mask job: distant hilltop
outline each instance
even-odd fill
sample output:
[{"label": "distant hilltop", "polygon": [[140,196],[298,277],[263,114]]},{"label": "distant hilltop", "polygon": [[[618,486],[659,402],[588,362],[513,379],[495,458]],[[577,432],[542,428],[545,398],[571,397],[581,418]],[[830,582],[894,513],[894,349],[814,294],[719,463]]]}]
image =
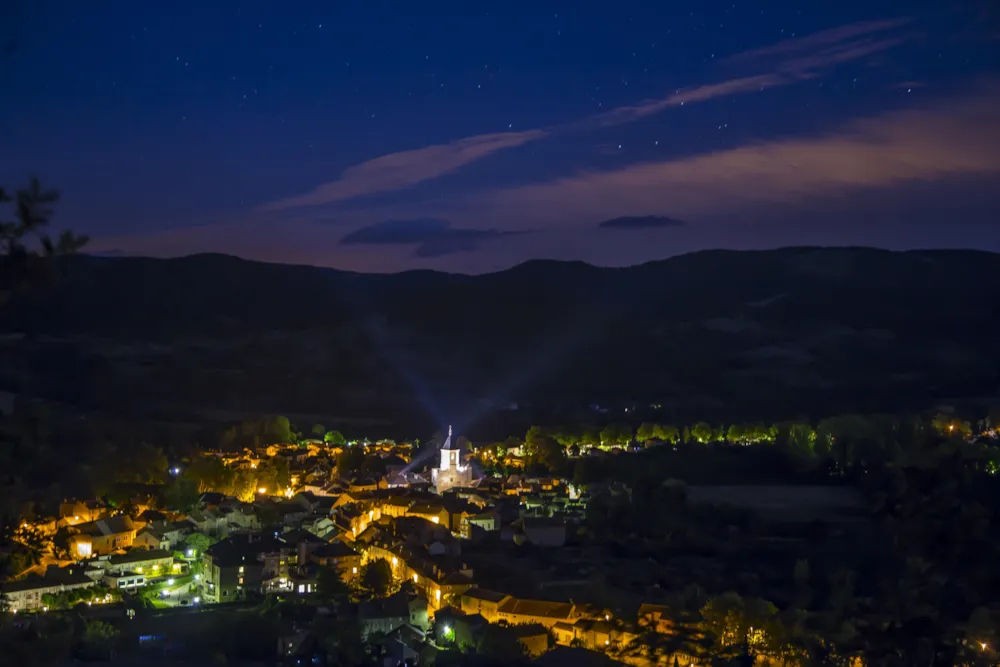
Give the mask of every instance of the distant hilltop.
[{"label": "distant hilltop", "polygon": [[[1000,255],[975,251],[887,251],[868,248],[802,248],[750,252],[704,251],[626,268],[600,268],[577,262],[532,261],[498,273],[470,276],[427,271],[374,275],[248,261],[226,255],[199,255],[176,259],[80,256],[64,261],[61,281],[48,292],[31,294],[10,305],[1,327],[30,335],[5,339],[0,351],[16,359],[38,359],[33,382],[59,400],[101,409],[152,411],[161,414],[238,411],[320,413],[334,409],[362,420],[437,413],[477,418],[491,406],[518,402],[523,410],[555,408],[566,420],[587,418],[586,405],[656,405],[683,418],[718,415],[725,419],[776,419],[791,415],[916,408],[938,401],[997,395],[1000,364]],[[21,387],[23,364],[2,364],[0,390]]]}]

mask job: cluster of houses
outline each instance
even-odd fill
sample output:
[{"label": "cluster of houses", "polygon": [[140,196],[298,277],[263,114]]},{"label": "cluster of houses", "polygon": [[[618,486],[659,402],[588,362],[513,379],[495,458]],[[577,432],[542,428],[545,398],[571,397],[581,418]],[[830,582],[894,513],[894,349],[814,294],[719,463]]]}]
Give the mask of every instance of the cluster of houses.
[{"label": "cluster of houses", "polygon": [[[336,612],[352,614],[366,636],[390,643],[390,654],[411,661],[428,646],[475,644],[490,625],[508,628],[529,654],[545,653],[553,636],[557,644],[603,650],[628,644],[639,634],[613,621],[611,611],[573,602],[519,597],[477,585],[477,574],[462,550],[486,540],[538,549],[558,549],[573,539],[589,499],[559,479],[526,477],[488,478],[476,474],[470,456],[451,444],[450,436],[441,449],[440,465],[427,473],[414,470],[396,448],[384,449],[386,475],[344,480],[316,463],[311,449],[290,451],[292,486],[277,494],[261,491],[252,503],[215,493],[203,493],[196,508],[183,515],[167,513],[139,504],[131,517],[95,501],[66,501],[51,529],[69,531],[68,550],[74,565],[49,567],[44,571],[4,584],[2,591],[14,611],[43,611],[44,596],[100,584],[129,591],[164,578],[184,574],[195,559],[200,560],[199,595],[206,604],[239,601],[263,594],[308,595],[318,592],[323,573],[333,568],[346,584],[358,580],[366,564],[382,559],[390,566],[399,590],[388,598],[361,603]],[[223,456],[226,465],[254,467],[286,451],[274,445],[261,452]],[[192,534],[202,534],[214,542],[200,554],[184,547]],[[289,656],[308,644],[300,637],[291,637],[281,645]]]}]

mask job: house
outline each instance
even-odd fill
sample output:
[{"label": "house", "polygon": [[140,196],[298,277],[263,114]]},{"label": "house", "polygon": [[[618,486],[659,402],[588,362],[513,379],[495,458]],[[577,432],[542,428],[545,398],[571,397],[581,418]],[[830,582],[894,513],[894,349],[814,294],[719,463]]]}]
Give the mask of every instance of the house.
[{"label": "house", "polygon": [[106,574],[117,574],[127,572],[133,572],[151,578],[179,573],[181,568],[178,562],[176,571],[173,567],[175,564],[173,559],[172,552],[165,550],[133,550],[126,554],[112,556],[107,559]]},{"label": "house", "polygon": [[362,638],[366,639],[375,634],[387,634],[408,623],[410,618],[409,600],[405,594],[398,593],[385,599],[362,602],[358,606],[358,620],[361,630]]},{"label": "house", "polygon": [[558,643],[565,646],[576,645],[595,651],[604,651],[614,647],[618,647],[635,639],[635,634],[616,629],[608,620],[579,619],[574,622],[560,622],[551,627]]},{"label": "house", "polygon": [[447,607],[435,613],[434,635],[437,642],[445,646],[452,645],[460,649],[477,647],[485,630],[489,625],[488,620],[477,614],[464,614],[452,607]]},{"label": "house", "polygon": [[378,642],[382,649],[382,667],[397,667],[401,665],[417,665],[420,660],[425,638],[425,633],[410,625],[404,625],[391,632]]},{"label": "house", "polygon": [[[275,574],[274,570],[280,568],[282,550],[290,548],[283,540],[269,535],[263,536],[250,534],[229,537],[214,544],[202,555],[207,598],[220,602],[244,599],[248,594],[261,591],[263,580],[273,578]],[[265,560],[270,560],[267,571],[265,573]]]},{"label": "house", "polygon": [[310,561],[310,556],[313,551],[329,544],[328,542],[307,531],[300,528],[287,530],[280,535],[280,539],[286,543],[292,550],[292,561],[297,565],[304,565]]},{"label": "house", "polygon": [[336,534],[337,530],[336,525],[331,517],[327,515],[314,515],[309,517],[302,523],[302,527],[317,536],[326,539]]},{"label": "house", "polygon": [[310,559],[314,562],[324,567],[332,567],[338,571],[342,580],[349,581],[358,576],[362,563],[362,555],[343,542],[334,542],[319,547],[311,552]]},{"label": "house", "polygon": [[549,648],[549,636],[547,628],[540,624],[524,624],[512,626],[506,630],[514,635],[522,646],[526,654],[534,658],[545,654]]},{"label": "house", "polygon": [[98,520],[93,522],[79,524],[74,528],[77,532],[68,538],[70,552],[79,558],[87,558],[96,555],[106,555],[132,546],[137,531],[131,519],[126,516],[117,516]]},{"label": "house", "polygon": [[572,603],[542,601],[542,600],[519,599],[512,597],[508,597],[498,604],[497,615],[497,620],[512,625],[537,623],[551,629],[557,622],[574,621],[574,607]]},{"label": "house", "polygon": [[105,503],[97,500],[82,501],[78,500],[66,500],[59,506],[59,521],[61,525],[75,526],[81,524],[93,522],[108,516],[110,509]]},{"label": "house", "polygon": [[132,571],[121,571],[116,573],[109,572],[104,575],[103,581],[108,587],[125,590],[133,590],[146,585],[146,578],[143,574]]},{"label": "house", "polygon": [[450,528],[450,514],[443,506],[425,503],[418,503],[411,506],[407,511],[406,516],[413,517],[419,517],[431,522],[437,524]]},{"label": "house", "polygon": [[218,507],[220,527],[224,526],[223,533],[230,534],[244,532],[252,532],[260,529],[261,525],[253,506],[248,503],[237,503],[231,504],[227,503]]},{"label": "house", "polygon": [[672,634],[675,628],[675,623],[669,616],[668,607],[643,603],[640,607],[637,615],[638,625],[645,630],[663,634]]},{"label": "house", "polygon": [[219,522],[221,518],[221,514],[214,510],[195,510],[190,512],[186,520],[194,531],[210,536],[218,536],[220,531]]},{"label": "house", "polygon": [[0,588],[0,592],[7,600],[11,611],[16,612],[45,610],[44,595],[53,595],[66,591],[87,588],[94,586],[96,582],[84,573],[84,568],[77,566],[62,568],[50,566],[44,576],[32,575],[24,579],[4,583]]},{"label": "house", "polygon": [[468,615],[478,614],[491,623],[497,623],[499,606],[509,595],[476,587],[472,587],[461,594],[460,601],[461,611]]},{"label": "house", "polygon": [[281,502],[276,505],[277,512],[281,519],[283,524],[287,526],[299,526],[311,512],[308,508],[304,507],[300,504],[291,500],[287,500]]},{"label": "house", "polygon": [[164,537],[162,533],[156,528],[149,523],[140,530],[137,533],[133,543],[133,548],[153,550],[169,549],[171,545],[170,541]]},{"label": "house", "polygon": [[406,596],[408,605],[409,615],[409,625],[415,627],[419,628],[423,631],[427,631],[430,627],[430,609],[427,600],[419,589],[408,582],[404,582],[399,591]]},{"label": "house", "polygon": [[[491,510],[464,518],[464,523],[481,529],[490,532],[499,530],[501,523],[499,513]],[[463,525],[463,535],[467,532]]]}]

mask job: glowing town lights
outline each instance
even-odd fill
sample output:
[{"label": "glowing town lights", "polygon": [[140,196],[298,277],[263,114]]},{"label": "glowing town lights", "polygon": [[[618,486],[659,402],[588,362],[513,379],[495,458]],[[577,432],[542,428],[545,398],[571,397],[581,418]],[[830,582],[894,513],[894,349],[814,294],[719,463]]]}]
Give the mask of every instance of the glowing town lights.
[{"label": "glowing town lights", "polygon": [[358,568],[356,567],[352,567],[352,574],[357,574],[358,572]]},{"label": "glowing town lights", "polygon": [[441,592],[439,588],[435,592],[435,597],[437,602],[440,603],[441,597]]},{"label": "glowing town lights", "polygon": [[259,494],[265,494],[268,492],[267,491],[266,487],[261,487],[257,490]]},{"label": "glowing town lights", "polygon": [[398,561],[397,557],[393,556],[391,561],[393,567],[396,567],[398,563]]},{"label": "glowing town lights", "polygon": [[980,645],[982,651],[986,651],[988,648],[988,647],[987,643],[983,642],[981,642]]},{"label": "glowing town lights", "polygon": [[413,581],[414,583],[418,583],[419,578],[417,574],[413,574]]},{"label": "glowing town lights", "polygon": [[198,604],[200,601],[200,597],[194,597],[192,601],[194,604]]},{"label": "glowing town lights", "polygon": [[193,549],[189,549],[185,552],[188,558],[193,558],[195,554],[195,550]]},{"label": "glowing town lights", "polygon": [[169,578],[167,581],[167,585],[170,586],[174,585],[175,584],[175,580],[173,578]]}]

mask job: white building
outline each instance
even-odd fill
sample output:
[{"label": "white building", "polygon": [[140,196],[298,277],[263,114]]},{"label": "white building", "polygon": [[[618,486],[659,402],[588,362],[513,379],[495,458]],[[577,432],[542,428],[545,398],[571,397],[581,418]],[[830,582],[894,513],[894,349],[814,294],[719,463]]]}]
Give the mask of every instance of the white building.
[{"label": "white building", "polygon": [[440,467],[432,469],[432,482],[438,494],[454,487],[466,487],[472,484],[472,467],[462,462],[460,449],[452,443],[452,429],[449,425],[447,438],[440,450]]},{"label": "white building", "polygon": [[42,610],[46,608],[42,597],[48,594],[55,595],[66,591],[95,586],[95,581],[84,573],[82,567],[72,566],[64,568],[50,566],[47,570],[45,576],[32,575],[24,579],[5,583],[0,589],[0,594],[5,597],[12,612]]}]

